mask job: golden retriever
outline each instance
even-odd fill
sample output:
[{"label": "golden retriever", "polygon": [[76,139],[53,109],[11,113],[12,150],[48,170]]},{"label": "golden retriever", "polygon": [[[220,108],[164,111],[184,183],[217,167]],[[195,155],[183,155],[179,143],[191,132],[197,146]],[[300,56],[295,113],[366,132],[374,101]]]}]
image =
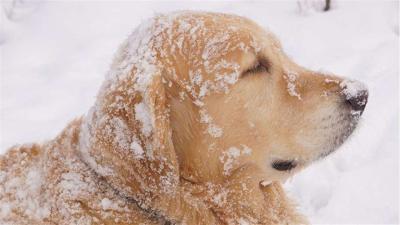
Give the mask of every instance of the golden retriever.
[{"label": "golden retriever", "polygon": [[284,54],[278,39],[247,18],[225,14],[189,11],[156,16],[140,25],[121,46],[117,53],[94,105],[86,115],[73,121],[54,139],[46,143],[15,146],[0,158],[0,224],[238,224],[304,224],[308,221],[297,213],[291,201],[287,199],[280,183],[302,168],[334,151],[352,132],[366,104],[368,93],[361,83],[310,71],[295,64]]}]

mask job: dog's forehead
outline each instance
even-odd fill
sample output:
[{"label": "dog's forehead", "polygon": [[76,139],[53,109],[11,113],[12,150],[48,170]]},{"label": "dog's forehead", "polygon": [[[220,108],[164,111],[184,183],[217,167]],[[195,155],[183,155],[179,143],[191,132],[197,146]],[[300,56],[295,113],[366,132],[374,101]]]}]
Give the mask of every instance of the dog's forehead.
[{"label": "dog's forehead", "polygon": [[179,66],[186,65],[193,70],[202,70],[202,74],[218,75],[223,71],[229,73],[240,71],[244,67],[248,67],[249,58],[256,58],[274,47],[281,48],[273,34],[259,26],[251,20],[240,16],[217,13],[184,11],[172,14],[161,15],[154,20],[154,27],[152,30],[152,34],[157,43],[155,50],[160,53],[163,59],[167,58],[168,60],[178,62]]},{"label": "dog's forehead", "polygon": [[[211,59],[217,57],[219,58],[234,51],[251,52],[256,54],[271,43],[276,41],[274,37],[267,31],[262,28],[252,21],[246,18],[238,16],[219,13],[211,13],[186,11],[177,13],[162,15],[158,16],[154,21],[153,36],[161,36],[160,41],[165,43],[170,43],[170,49],[160,45],[161,51],[171,50],[171,54],[177,52],[185,53],[184,50],[202,50],[201,55],[203,60]],[[192,54],[194,52],[186,52]]]}]

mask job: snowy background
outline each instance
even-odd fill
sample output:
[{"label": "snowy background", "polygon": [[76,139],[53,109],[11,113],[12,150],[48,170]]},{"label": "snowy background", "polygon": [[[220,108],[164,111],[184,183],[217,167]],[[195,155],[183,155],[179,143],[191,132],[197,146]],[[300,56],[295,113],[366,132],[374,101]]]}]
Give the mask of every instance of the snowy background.
[{"label": "snowy background", "polygon": [[110,2],[103,1],[43,2],[18,0],[1,2],[0,29],[0,154],[13,144],[45,140],[53,137],[72,119],[85,113],[92,103],[117,47],[133,29],[144,19],[160,12],[188,9],[234,13],[251,18],[278,35],[286,51],[296,62],[311,69],[331,72],[363,81],[369,87],[370,97],[362,122],[350,140],[337,152],[326,159],[313,165],[284,184],[290,195],[300,204],[300,209],[315,224],[398,224],[399,152],[399,110],[398,106],[399,52],[399,3],[395,1],[333,1],[332,10],[325,13],[317,10],[323,6],[319,0],[261,2],[257,1],[239,2]]}]

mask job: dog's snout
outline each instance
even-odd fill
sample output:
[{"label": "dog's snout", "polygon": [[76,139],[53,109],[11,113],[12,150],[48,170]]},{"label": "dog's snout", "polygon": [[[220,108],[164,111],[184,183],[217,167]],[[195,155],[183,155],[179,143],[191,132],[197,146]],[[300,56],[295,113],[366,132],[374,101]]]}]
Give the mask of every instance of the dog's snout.
[{"label": "dog's snout", "polygon": [[364,110],[368,100],[368,91],[364,84],[360,82],[352,80],[345,80],[340,83],[340,87],[342,88],[342,94],[344,95],[345,101],[351,108],[353,110],[362,113]]},{"label": "dog's snout", "polygon": [[347,99],[348,105],[349,103],[352,108],[352,109],[356,111],[360,111],[363,112],[367,103],[368,97],[368,91],[366,90],[361,90],[363,91],[359,91],[356,95],[352,96],[351,96]]}]

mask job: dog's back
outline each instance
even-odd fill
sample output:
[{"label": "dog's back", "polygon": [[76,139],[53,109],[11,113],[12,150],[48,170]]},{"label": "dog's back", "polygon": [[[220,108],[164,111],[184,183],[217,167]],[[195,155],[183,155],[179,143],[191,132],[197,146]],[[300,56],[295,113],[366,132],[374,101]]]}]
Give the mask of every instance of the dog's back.
[{"label": "dog's back", "polygon": [[147,215],[129,200],[119,196],[81,161],[76,151],[80,124],[80,120],[75,120],[56,139],[42,145],[36,144],[25,145],[12,147],[5,155],[0,156],[0,224],[122,224],[160,224],[161,222]]}]

